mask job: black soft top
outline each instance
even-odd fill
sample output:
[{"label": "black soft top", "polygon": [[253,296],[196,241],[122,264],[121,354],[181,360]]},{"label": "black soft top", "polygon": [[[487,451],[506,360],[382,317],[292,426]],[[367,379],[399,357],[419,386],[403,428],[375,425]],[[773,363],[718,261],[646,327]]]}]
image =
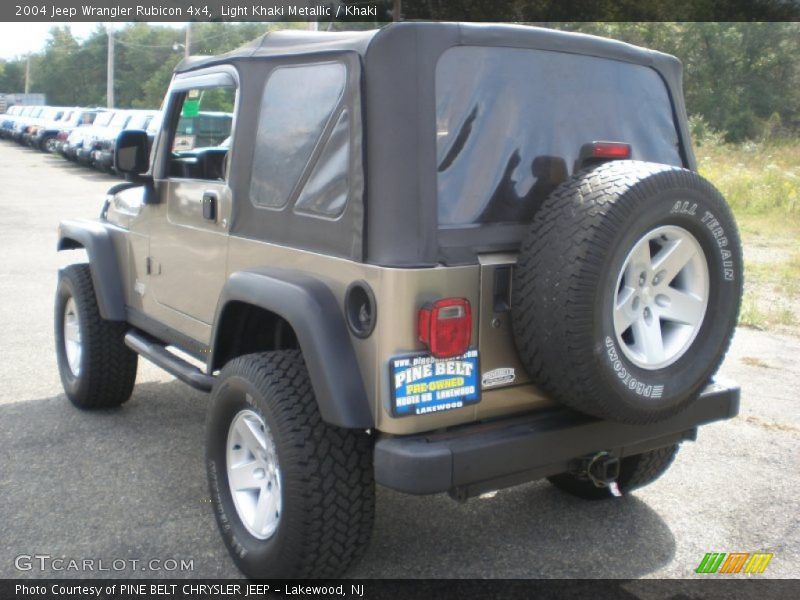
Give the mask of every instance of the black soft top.
[{"label": "black soft top", "polygon": [[353,51],[364,57],[381,57],[383,48],[390,45],[394,35],[400,32],[412,32],[420,43],[416,50],[427,50],[428,55],[418,54],[419,61],[436,60],[439,54],[440,44],[425,44],[424,41],[447,40],[448,46],[463,45],[483,45],[526,48],[577,53],[680,71],[680,62],[672,56],[619,41],[589,35],[521,25],[430,22],[404,22],[391,24],[379,29],[363,31],[326,32],[322,31],[286,30],[269,32],[233,51],[217,56],[193,56],[181,61],[174,70],[178,73],[241,59],[309,54],[314,53]]},{"label": "black soft top", "polygon": [[[443,250],[438,229],[435,71],[440,55],[453,46],[487,46],[544,50],[599,57],[651,67],[661,76],[670,95],[683,165],[693,170],[695,163],[690,144],[681,83],[681,64],[675,57],[610,39],[527,26],[498,24],[403,22],[391,24],[378,30],[345,32],[319,32],[296,30],[270,32],[234,51],[216,57],[189,57],[176,66],[177,75],[220,64],[232,64],[245,75],[253,70],[271,69],[270,63],[333,56],[351,55],[361,66],[360,84],[363,109],[359,125],[363,141],[363,197],[355,199],[361,208],[352,212],[353,221],[343,228],[341,241],[325,235],[327,247],[310,248],[386,266],[431,266],[442,263],[474,262],[473,258],[453,260]],[[492,235],[475,244],[475,252],[505,251],[519,243],[522,229]],[[309,231],[306,240],[318,238],[318,231]],[[296,246],[289,240],[278,240]]]}]

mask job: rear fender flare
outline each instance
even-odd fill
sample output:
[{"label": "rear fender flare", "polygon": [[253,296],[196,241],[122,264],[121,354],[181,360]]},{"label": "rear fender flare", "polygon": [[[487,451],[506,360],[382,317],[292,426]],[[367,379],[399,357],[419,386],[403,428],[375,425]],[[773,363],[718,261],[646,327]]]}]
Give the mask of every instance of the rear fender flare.
[{"label": "rear fender flare", "polygon": [[208,373],[217,367],[215,354],[218,349],[219,332],[217,328],[226,307],[230,302],[240,302],[267,310],[286,320],[294,330],[307,367],[322,418],[329,424],[346,428],[369,428],[375,426],[356,357],[342,312],[336,299],[328,286],[314,277],[283,269],[264,268],[233,273],[226,283],[221,294],[211,338],[212,342],[208,362]]}]

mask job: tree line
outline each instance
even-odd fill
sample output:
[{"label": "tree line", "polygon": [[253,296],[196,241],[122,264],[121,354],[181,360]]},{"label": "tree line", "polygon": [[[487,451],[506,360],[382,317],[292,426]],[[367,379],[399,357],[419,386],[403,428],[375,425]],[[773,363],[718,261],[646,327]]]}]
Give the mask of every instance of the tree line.
[{"label": "tree line", "polygon": [[[687,108],[695,123],[721,133],[731,142],[777,135],[797,135],[800,126],[800,23],[645,22],[641,23],[610,22],[531,23],[536,25],[609,37],[673,54],[683,62]],[[53,27],[43,51],[30,57],[30,91],[46,93],[50,105],[105,105],[107,32],[99,23],[97,29],[83,40],[77,40],[66,27]],[[119,107],[150,108],[159,106],[175,66],[183,55],[184,31],[177,29],[143,23],[131,23],[114,33],[116,43],[115,94]],[[192,54],[216,54],[232,50],[274,28],[306,28],[305,23],[194,23],[191,34]],[[0,92],[19,92],[25,88],[26,58],[0,62]],[[335,23],[334,29],[375,27],[375,23]]]}]

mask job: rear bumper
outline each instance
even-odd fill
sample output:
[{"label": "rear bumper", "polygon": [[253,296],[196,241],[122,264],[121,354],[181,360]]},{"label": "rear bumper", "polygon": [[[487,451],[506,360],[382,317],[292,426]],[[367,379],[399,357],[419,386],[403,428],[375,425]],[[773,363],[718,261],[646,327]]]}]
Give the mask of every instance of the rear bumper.
[{"label": "rear bumper", "polygon": [[697,426],[731,418],[738,414],[740,391],[736,386],[715,383],[706,388],[699,399],[688,408],[670,419],[651,425],[628,425],[595,419],[564,408],[557,408],[495,421],[451,428],[447,430],[409,436],[388,436],[379,438],[375,447],[374,463],[376,482],[390,488],[410,494],[430,494],[448,491],[457,492],[461,498],[568,471],[572,460],[603,450],[620,458],[695,438]]}]

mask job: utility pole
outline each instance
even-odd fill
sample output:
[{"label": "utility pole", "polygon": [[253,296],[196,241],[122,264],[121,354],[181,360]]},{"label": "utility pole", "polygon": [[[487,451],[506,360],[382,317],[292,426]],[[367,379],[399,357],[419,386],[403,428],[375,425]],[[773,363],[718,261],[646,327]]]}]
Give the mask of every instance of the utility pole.
[{"label": "utility pole", "polygon": [[184,53],[184,57],[187,58],[190,56],[191,36],[191,23],[187,21],[185,30]]},{"label": "utility pole", "polygon": [[402,4],[402,0],[393,0],[393,21],[397,22],[401,21]]},{"label": "utility pole", "polygon": [[[307,21],[306,25],[309,31],[319,31],[319,22],[315,19],[313,20]],[[310,0],[306,0],[306,6],[310,8],[317,3]]]},{"label": "utility pole", "polygon": [[107,32],[108,40],[107,69],[107,108],[113,108],[115,103],[114,92],[114,81],[115,75],[114,71],[115,65],[114,42],[114,31],[109,23],[106,28]]},{"label": "utility pole", "polygon": [[28,53],[26,59],[25,77],[24,92],[27,95],[30,91],[30,53]]}]

